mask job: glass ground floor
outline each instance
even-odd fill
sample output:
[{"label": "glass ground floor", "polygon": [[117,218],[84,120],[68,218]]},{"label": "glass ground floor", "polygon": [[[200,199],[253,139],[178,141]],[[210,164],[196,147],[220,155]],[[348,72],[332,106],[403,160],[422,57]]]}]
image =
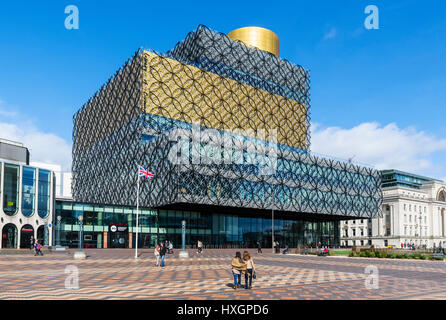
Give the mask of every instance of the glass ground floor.
[{"label": "glass ground floor", "polygon": [[[138,227],[138,248],[149,248],[154,247],[156,243],[167,240],[173,243],[175,248],[181,248],[181,222],[186,220],[186,247],[194,247],[200,239],[206,248],[222,248],[255,247],[258,240],[264,248],[271,247],[272,239],[272,232],[274,228],[274,239],[279,242],[281,247],[288,245],[291,249],[303,245],[316,246],[318,242],[329,247],[339,246],[339,220],[330,219],[322,220],[315,215],[302,217],[298,213],[288,214],[275,212],[273,221],[271,211],[254,211],[248,212],[234,208],[193,208],[189,210],[161,209],[140,209]],[[71,247],[78,247],[81,236],[83,248],[134,248],[136,240],[136,208],[101,205],[85,204],[57,200],[56,204],[54,236],[54,244]],[[82,224],[78,221],[82,215]]]}]

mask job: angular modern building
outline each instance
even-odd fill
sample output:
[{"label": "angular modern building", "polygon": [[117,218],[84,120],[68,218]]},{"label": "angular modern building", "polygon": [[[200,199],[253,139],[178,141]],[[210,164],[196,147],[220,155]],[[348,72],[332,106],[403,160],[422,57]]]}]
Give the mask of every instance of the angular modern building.
[{"label": "angular modern building", "polygon": [[[147,215],[142,218],[139,243],[149,247],[157,241],[168,239],[179,245],[182,219],[187,221],[187,244],[194,244],[199,238],[209,247],[253,246],[258,240],[265,246],[271,246],[272,238],[290,246],[323,244],[333,246],[339,245],[339,220],[358,218],[373,218],[380,214],[382,198],[380,174],[374,169],[310,155],[310,84],[309,71],[280,58],[277,35],[267,29],[251,27],[236,30],[226,35],[200,26],[165,55],[140,49],[115,74],[74,116],[73,141],[73,203],[60,204],[58,215],[65,221],[72,220],[88,211],[93,217],[92,238],[104,248],[116,242],[131,248],[136,230],[135,213],[138,167],[142,165],[157,174],[153,180],[140,182],[139,204]],[[112,233],[120,224],[124,233],[117,242]],[[104,218],[106,207],[113,212],[114,218]],[[62,237],[71,237],[67,226]],[[100,219],[94,212],[103,212]]]}]

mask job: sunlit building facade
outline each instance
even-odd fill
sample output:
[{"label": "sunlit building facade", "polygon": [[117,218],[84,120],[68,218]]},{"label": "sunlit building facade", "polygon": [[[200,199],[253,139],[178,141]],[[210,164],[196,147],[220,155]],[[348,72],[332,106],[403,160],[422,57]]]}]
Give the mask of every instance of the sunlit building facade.
[{"label": "sunlit building facade", "polygon": [[389,247],[407,249],[413,245],[417,248],[446,248],[446,185],[444,181],[397,170],[381,170],[382,178],[383,201],[382,208],[383,216],[370,219],[360,219],[341,222],[341,246],[362,246]]},{"label": "sunlit building facade", "polygon": [[52,232],[53,228],[52,224],[54,204],[54,173],[50,171],[30,166],[16,162],[2,162],[0,164],[0,176],[1,180],[0,189],[0,196],[2,200],[0,204],[0,211],[1,241],[0,245],[2,249],[23,248],[30,248],[31,235],[43,245],[48,245],[52,243]]},{"label": "sunlit building facade", "polygon": [[[278,37],[269,30],[254,27],[224,35],[201,25],[165,55],[141,49],[74,115],[73,142],[73,202],[58,202],[56,212],[61,218],[60,241],[75,246],[77,216],[91,216],[88,238],[93,247],[132,247],[136,230],[135,211],[138,164],[155,172],[156,178],[141,183],[139,203],[143,213],[139,231],[142,245],[152,246],[158,241],[166,239],[179,243],[181,221],[186,220],[189,246],[200,239],[209,247],[252,246],[258,241],[269,247],[272,241],[272,214],[274,210],[274,235],[276,240],[291,247],[321,243],[332,246],[339,245],[339,220],[357,217],[372,218],[380,214],[382,198],[380,174],[374,169],[315,156],[310,153],[310,88],[309,71],[278,56]],[[250,40],[260,38],[266,40],[258,43]],[[113,234],[120,226],[122,235]]]}]

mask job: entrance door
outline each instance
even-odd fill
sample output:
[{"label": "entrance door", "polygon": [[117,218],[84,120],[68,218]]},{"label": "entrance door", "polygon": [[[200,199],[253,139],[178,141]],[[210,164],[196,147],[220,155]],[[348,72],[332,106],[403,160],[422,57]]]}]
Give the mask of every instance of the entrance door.
[{"label": "entrance door", "polygon": [[2,248],[16,248],[17,246],[17,228],[12,224],[7,224],[3,227],[2,232]]},{"label": "entrance door", "polygon": [[49,232],[47,227],[44,226],[46,225],[42,225],[38,227],[37,232],[37,238],[39,242],[42,246],[45,245],[49,245],[49,243],[47,243],[49,240]]},{"label": "entrance door", "polygon": [[31,236],[34,237],[34,230],[32,226],[27,224],[28,225],[24,225],[21,229],[20,238],[20,248],[22,248],[22,249],[26,248],[30,249],[31,247]]},{"label": "entrance door", "polygon": [[109,248],[128,248],[128,239],[129,241],[128,232],[128,225],[126,224],[111,224],[109,227]]}]

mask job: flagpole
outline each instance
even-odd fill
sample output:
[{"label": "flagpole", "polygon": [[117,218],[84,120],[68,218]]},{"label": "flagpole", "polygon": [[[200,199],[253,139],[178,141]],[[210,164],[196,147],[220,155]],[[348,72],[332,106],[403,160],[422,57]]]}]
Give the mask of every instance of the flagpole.
[{"label": "flagpole", "polygon": [[135,260],[137,257],[138,244],[138,240],[139,218],[139,178],[140,176],[139,171],[139,167],[138,165],[138,169],[137,186],[137,204],[136,211],[137,209],[136,220],[136,229],[135,254]]}]

